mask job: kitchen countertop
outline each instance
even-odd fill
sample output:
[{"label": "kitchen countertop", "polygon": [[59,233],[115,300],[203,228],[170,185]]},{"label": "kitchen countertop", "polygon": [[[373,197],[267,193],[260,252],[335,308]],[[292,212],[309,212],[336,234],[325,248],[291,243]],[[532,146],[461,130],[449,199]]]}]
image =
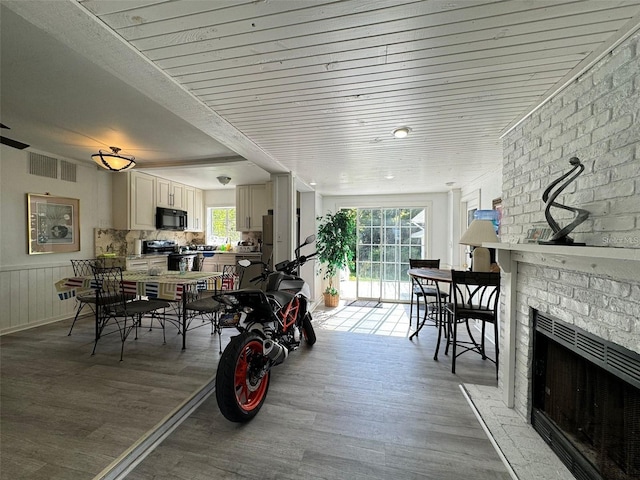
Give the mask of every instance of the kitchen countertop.
[{"label": "kitchen countertop", "polygon": [[[137,254],[127,255],[125,258],[129,260],[136,259],[142,259],[156,257],[167,257],[170,255],[167,253],[152,253],[150,254]],[[104,257],[107,258],[115,258],[113,257]]]},{"label": "kitchen countertop", "polygon": [[261,252],[247,252],[225,251],[221,251],[215,250],[217,251],[198,251],[193,253],[212,254],[224,254],[228,255],[230,254],[248,256],[261,256]]}]

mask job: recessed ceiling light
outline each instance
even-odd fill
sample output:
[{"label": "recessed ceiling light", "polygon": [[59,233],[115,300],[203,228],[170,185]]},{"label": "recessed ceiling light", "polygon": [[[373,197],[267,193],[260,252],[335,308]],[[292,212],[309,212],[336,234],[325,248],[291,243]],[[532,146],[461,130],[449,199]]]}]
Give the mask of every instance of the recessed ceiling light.
[{"label": "recessed ceiling light", "polygon": [[396,129],[393,132],[394,137],[399,138],[404,138],[408,136],[411,130],[409,127],[400,127]]},{"label": "recessed ceiling light", "polygon": [[385,176],[385,180],[386,179],[390,180],[395,178],[394,175],[390,174],[389,174]]},{"label": "recessed ceiling light", "polygon": [[317,184],[317,182],[313,181],[308,184],[311,186],[316,186]]}]

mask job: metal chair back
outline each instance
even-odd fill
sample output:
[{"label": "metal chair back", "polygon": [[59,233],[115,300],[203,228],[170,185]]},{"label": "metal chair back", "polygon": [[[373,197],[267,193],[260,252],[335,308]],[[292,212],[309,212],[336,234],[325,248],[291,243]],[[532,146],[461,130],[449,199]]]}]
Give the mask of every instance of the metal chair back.
[{"label": "metal chair back", "polygon": [[92,276],[93,272],[92,267],[96,265],[98,259],[73,259],[70,260],[73,270],[75,277],[79,277]]},{"label": "metal chair back", "polygon": [[[413,308],[414,298],[415,298],[417,309],[417,314],[419,318],[420,304],[420,297],[435,299],[438,297],[439,292],[436,291],[437,286],[436,282],[424,279],[418,279],[414,277],[411,277],[411,287],[410,309],[409,322],[411,326],[413,315]],[[409,265],[411,269],[416,268],[440,268],[440,259],[409,259]],[[425,319],[428,314],[427,310],[425,310]]]},{"label": "metal chair back", "polygon": [[[488,359],[496,364],[496,379],[498,374],[499,362],[498,313],[498,305],[500,293],[500,272],[473,272],[452,270],[451,296],[453,301],[448,308],[450,315],[449,320],[449,336],[445,352],[446,354],[451,343],[453,347],[452,364],[452,373],[455,373],[456,363],[456,357],[468,351],[479,353],[483,359]],[[485,333],[487,324],[492,325],[495,344],[495,358],[489,358],[485,351]],[[476,340],[470,327],[469,320],[476,320],[481,322],[480,339]],[[460,339],[458,335],[458,326],[461,322],[465,325],[469,340]]]},{"label": "metal chair back", "polygon": [[452,285],[453,307],[454,315],[459,316],[464,315],[468,318],[476,318],[491,321],[497,319],[497,313],[500,290],[500,273],[488,272],[473,272],[452,270]]}]

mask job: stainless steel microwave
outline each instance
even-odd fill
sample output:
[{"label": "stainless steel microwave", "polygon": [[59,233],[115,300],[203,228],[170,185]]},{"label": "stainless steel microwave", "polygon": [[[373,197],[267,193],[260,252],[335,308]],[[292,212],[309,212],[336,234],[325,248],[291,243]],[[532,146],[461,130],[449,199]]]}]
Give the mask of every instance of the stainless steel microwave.
[{"label": "stainless steel microwave", "polygon": [[157,207],[156,214],[156,228],[162,230],[175,230],[182,231],[186,229],[187,225],[187,212],[182,210]]}]

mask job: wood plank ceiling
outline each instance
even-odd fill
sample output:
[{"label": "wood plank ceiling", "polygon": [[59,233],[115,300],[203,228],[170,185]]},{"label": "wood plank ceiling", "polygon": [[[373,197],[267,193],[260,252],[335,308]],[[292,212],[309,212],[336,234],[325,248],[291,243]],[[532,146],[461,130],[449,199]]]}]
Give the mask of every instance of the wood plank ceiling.
[{"label": "wood plank ceiling", "polygon": [[[315,182],[319,191],[326,194],[445,191],[447,181],[460,186],[499,166],[502,161],[501,134],[549,94],[563,79],[640,13],[640,1],[589,0],[575,1],[553,0],[358,0],[170,1],[136,0],[120,1],[82,0],[80,4],[271,156],[307,183]],[[393,138],[392,131],[399,126],[410,126],[411,134],[405,139]]]}]

